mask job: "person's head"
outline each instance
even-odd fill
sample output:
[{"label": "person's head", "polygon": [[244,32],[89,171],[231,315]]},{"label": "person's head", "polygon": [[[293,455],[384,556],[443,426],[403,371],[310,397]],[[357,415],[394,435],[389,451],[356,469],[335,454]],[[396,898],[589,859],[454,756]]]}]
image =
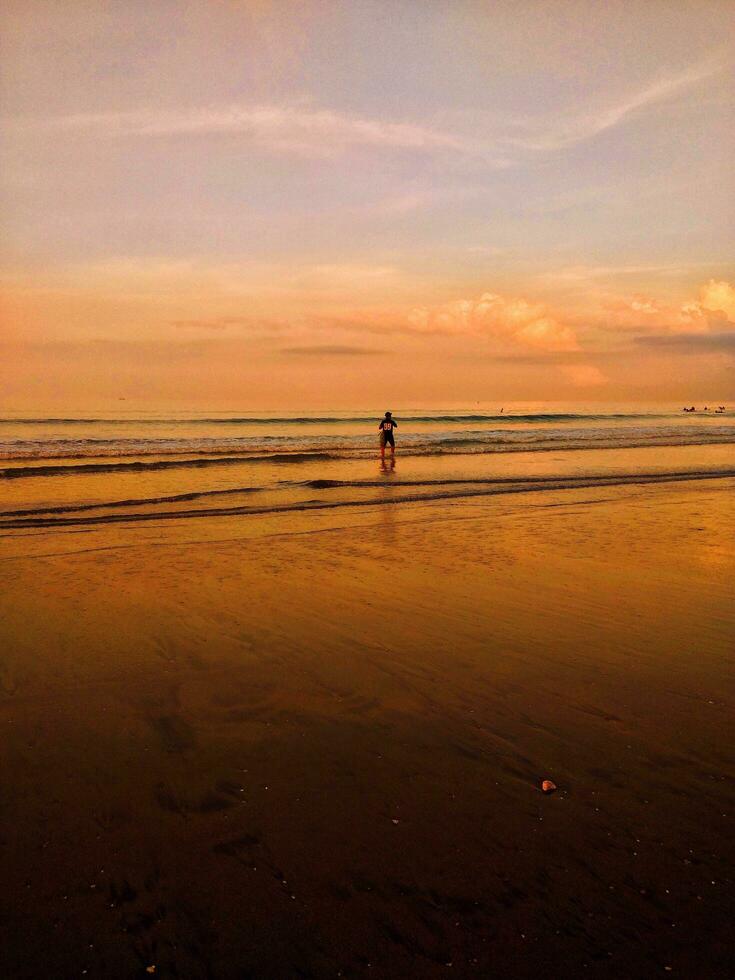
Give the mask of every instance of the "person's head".
[{"label": "person's head", "polygon": [[392,414],[390,411],[386,411],[385,413],[385,417],[388,418],[389,418],[393,415]]}]

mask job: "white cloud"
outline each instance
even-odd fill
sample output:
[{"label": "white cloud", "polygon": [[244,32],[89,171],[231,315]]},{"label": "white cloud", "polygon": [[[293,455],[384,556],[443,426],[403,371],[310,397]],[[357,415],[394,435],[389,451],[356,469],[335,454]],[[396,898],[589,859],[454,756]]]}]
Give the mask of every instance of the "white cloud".
[{"label": "white cloud", "polygon": [[735,324],[735,288],[729,282],[712,279],[701,288],[699,302],[700,307],[709,313],[721,314],[723,318]]},{"label": "white cloud", "polygon": [[228,134],[240,135],[265,148],[274,151],[323,155],[335,151],[342,151],[351,146],[370,146],[412,150],[437,150],[468,151],[468,145],[462,138],[418,124],[363,118],[331,110],[288,105],[233,105],[225,107],[213,107],[184,111],[149,110],[125,112],[75,114],[47,121],[47,125],[60,130],[98,132],[113,136],[159,137]]},{"label": "white cloud", "polygon": [[693,66],[681,73],[660,79],[633,93],[621,101],[595,112],[559,119],[552,125],[539,126],[538,121],[525,121],[529,135],[510,139],[511,145],[528,150],[543,152],[554,151],[588,140],[608,130],[615,128],[642,111],[667,102],[722,70],[721,64],[710,59],[702,64]]},{"label": "white cloud", "polygon": [[638,294],[631,297],[609,299],[604,305],[604,326],[608,328],[644,332],[649,330],[666,331],[670,333],[708,333],[712,328],[719,329],[726,325],[735,325],[735,288],[728,282],[711,279],[700,288],[698,297],[677,306],[664,303],[652,297]]},{"label": "white cloud", "polygon": [[477,300],[458,300],[434,308],[422,307],[414,309],[407,318],[413,332],[429,333],[466,334],[498,338],[538,350],[559,352],[577,350],[579,345],[573,329],[550,315],[542,304],[532,303],[522,298],[506,297],[491,293],[485,293]]},{"label": "white cloud", "polygon": [[[659,79],[617,103],[596,111],[541,119],[515,118],[495,121],[486,128],[475,125],[471,132],[452,132],[421,123],[361,117],[334,109],[295,104],[236,104],[180,110],[151,109],[73,114],[42,120],[14,120],[18,123],[74,133],[88,133],[111,136],[159,138],[225,134],[238,135],[271,152],[321,156],[335,155],[355,146],[431,152],[441,151],[484,158],[485,165],[504,170],[529,152],[552,152],[587,140],[622,124],[635,115],[670,101],[722,70],[720,63],[710,60],[678,74]],[[419,205],[410,194],[399,206],[409,209]]]}]

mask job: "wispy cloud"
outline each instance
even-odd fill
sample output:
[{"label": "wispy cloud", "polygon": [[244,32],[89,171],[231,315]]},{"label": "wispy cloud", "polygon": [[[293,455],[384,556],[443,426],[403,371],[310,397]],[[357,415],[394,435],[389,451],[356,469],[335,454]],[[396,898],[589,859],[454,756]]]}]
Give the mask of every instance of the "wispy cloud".
[{"label": "wispy cloud", "polygon": [[[532,152],[556,151],[590,139],[620,125],[637,114],[675,99],[722,70],[721,61],[709,60],[677,74],[660,78],[617,102],[597,110],[532,118],[508,118],[456,132],[426,122],[400,121],[365,117],[330,108],[298,104],[242,104],[218,105],[182,110],[151,108],[127,111],[80,113],[39,120],[15,120],[21,124],[71,133],[85,133],[115,137],[163,138],[229,135],[241,137],[268,152],[312,156],[333,156],[355,147],[435,153],[440,152],[477,157],[493,168],[505,169]],[[422,204],[421,194],[412,193],[396,201],[396,208],[410,210]]]},{"label": "wispy cloud", "polygon": [[382,352],[365,348],[342,345],[313,345],[311,346],[299,346],[280,349],[282,354],[301,356],[376,356]]},{"label": "wispy cloud", "polygon": [[178,329],[204,330],[217,331],[225,330],[233,321],[224,318],[216,320],[204,320],[200,319],[190,320],[179,320],[171,321],[171,325]]},{"label": "wispy cloud", "polygon": [[274,151],[309,154],[322,154],[346,149],[351,146],[388,147],[407,150],[438,150],[468,151],[468,143],[461,137],[419,124],[358,117],[334,110],[284,105],[234,105],[223,107],[213,107],[184,111],[146,110],[142,111],[90,113],[70,115],[46,122],[57,130],[79,132],[101,132],[113,136],[163,137],[229,134],[242,136],[263,147]]},{"label": "wispy cloud", "polygon": [[571,266],[552,272],[545,272],[536,277],[541,281],[583,283],[600,279],[639,275],[644,274],[648,276],[662,276],[679,274],[686,269],[690,269],[691,265],[683,266],[679,264],[649,264],[647,265],[605,265],[591,266],[587,265]]},{"label": "wispy cloud", "polygon": [[602,108],[597,111],[559,118],[550,125],[536,120],[529,120],[522,124],[527,130],[527,135],[512,137],[508,141],[511,145],[522,149],[543,152],[555,151],[593,138],[624,123],[643,111],[668,102],[688,91],[704,80],[722,72],[723,64],[716,60],[708,60],[701,64],[692,66],[680,73],[661,78],[615,103]]},{"label": "wispy cloud", "polygon": [[660,334],[637,337],[635,343],[647,347],[664,348],[679,351],[683,353],[703,353],[722,352],[735,355],[735,333],[713,333],[709,334],[693,333],[683,334]]},{"label": "wispy cloud", "polygon": [[274,333],[288,329],[290,325],[288,321],[250,316],[225,316],[209,319],[180,319],[170,321],[170,325],[177,329],[183,330],[206,331],[223,331],[233,327],[245,327],[251,332],[257,329],[266,333]]}]

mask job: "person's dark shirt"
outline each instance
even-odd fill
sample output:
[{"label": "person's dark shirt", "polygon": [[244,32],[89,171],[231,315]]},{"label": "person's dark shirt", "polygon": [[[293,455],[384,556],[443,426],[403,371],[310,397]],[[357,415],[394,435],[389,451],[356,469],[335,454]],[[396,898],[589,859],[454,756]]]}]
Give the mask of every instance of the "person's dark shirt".
[{"label": "person's dark shirt", "polygon": [[378,427],[379,431],[383,432],[387,435],[392,434],[392,430],[398,427],[398,423],[391,418],[385,418],[380,421]]}]

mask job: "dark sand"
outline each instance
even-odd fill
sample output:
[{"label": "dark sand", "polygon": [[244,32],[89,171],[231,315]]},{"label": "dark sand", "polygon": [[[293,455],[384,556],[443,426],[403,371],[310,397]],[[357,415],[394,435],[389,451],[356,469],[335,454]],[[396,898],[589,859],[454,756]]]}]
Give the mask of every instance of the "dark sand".
[{"label": "dark sand", "polygon": [[[600,488],[474,501],[409,504],[339,512],[14,534],[0,539],[0,713],[2,764],[0,826],[2,974],[11,978],[145,977],[219,978],[360,977],[725,977],[731,965],[734,824],[732,732],[735,565],[733,480],[643,487]],[[560,785],[550,798],[538,790],[544,776]]]}]

